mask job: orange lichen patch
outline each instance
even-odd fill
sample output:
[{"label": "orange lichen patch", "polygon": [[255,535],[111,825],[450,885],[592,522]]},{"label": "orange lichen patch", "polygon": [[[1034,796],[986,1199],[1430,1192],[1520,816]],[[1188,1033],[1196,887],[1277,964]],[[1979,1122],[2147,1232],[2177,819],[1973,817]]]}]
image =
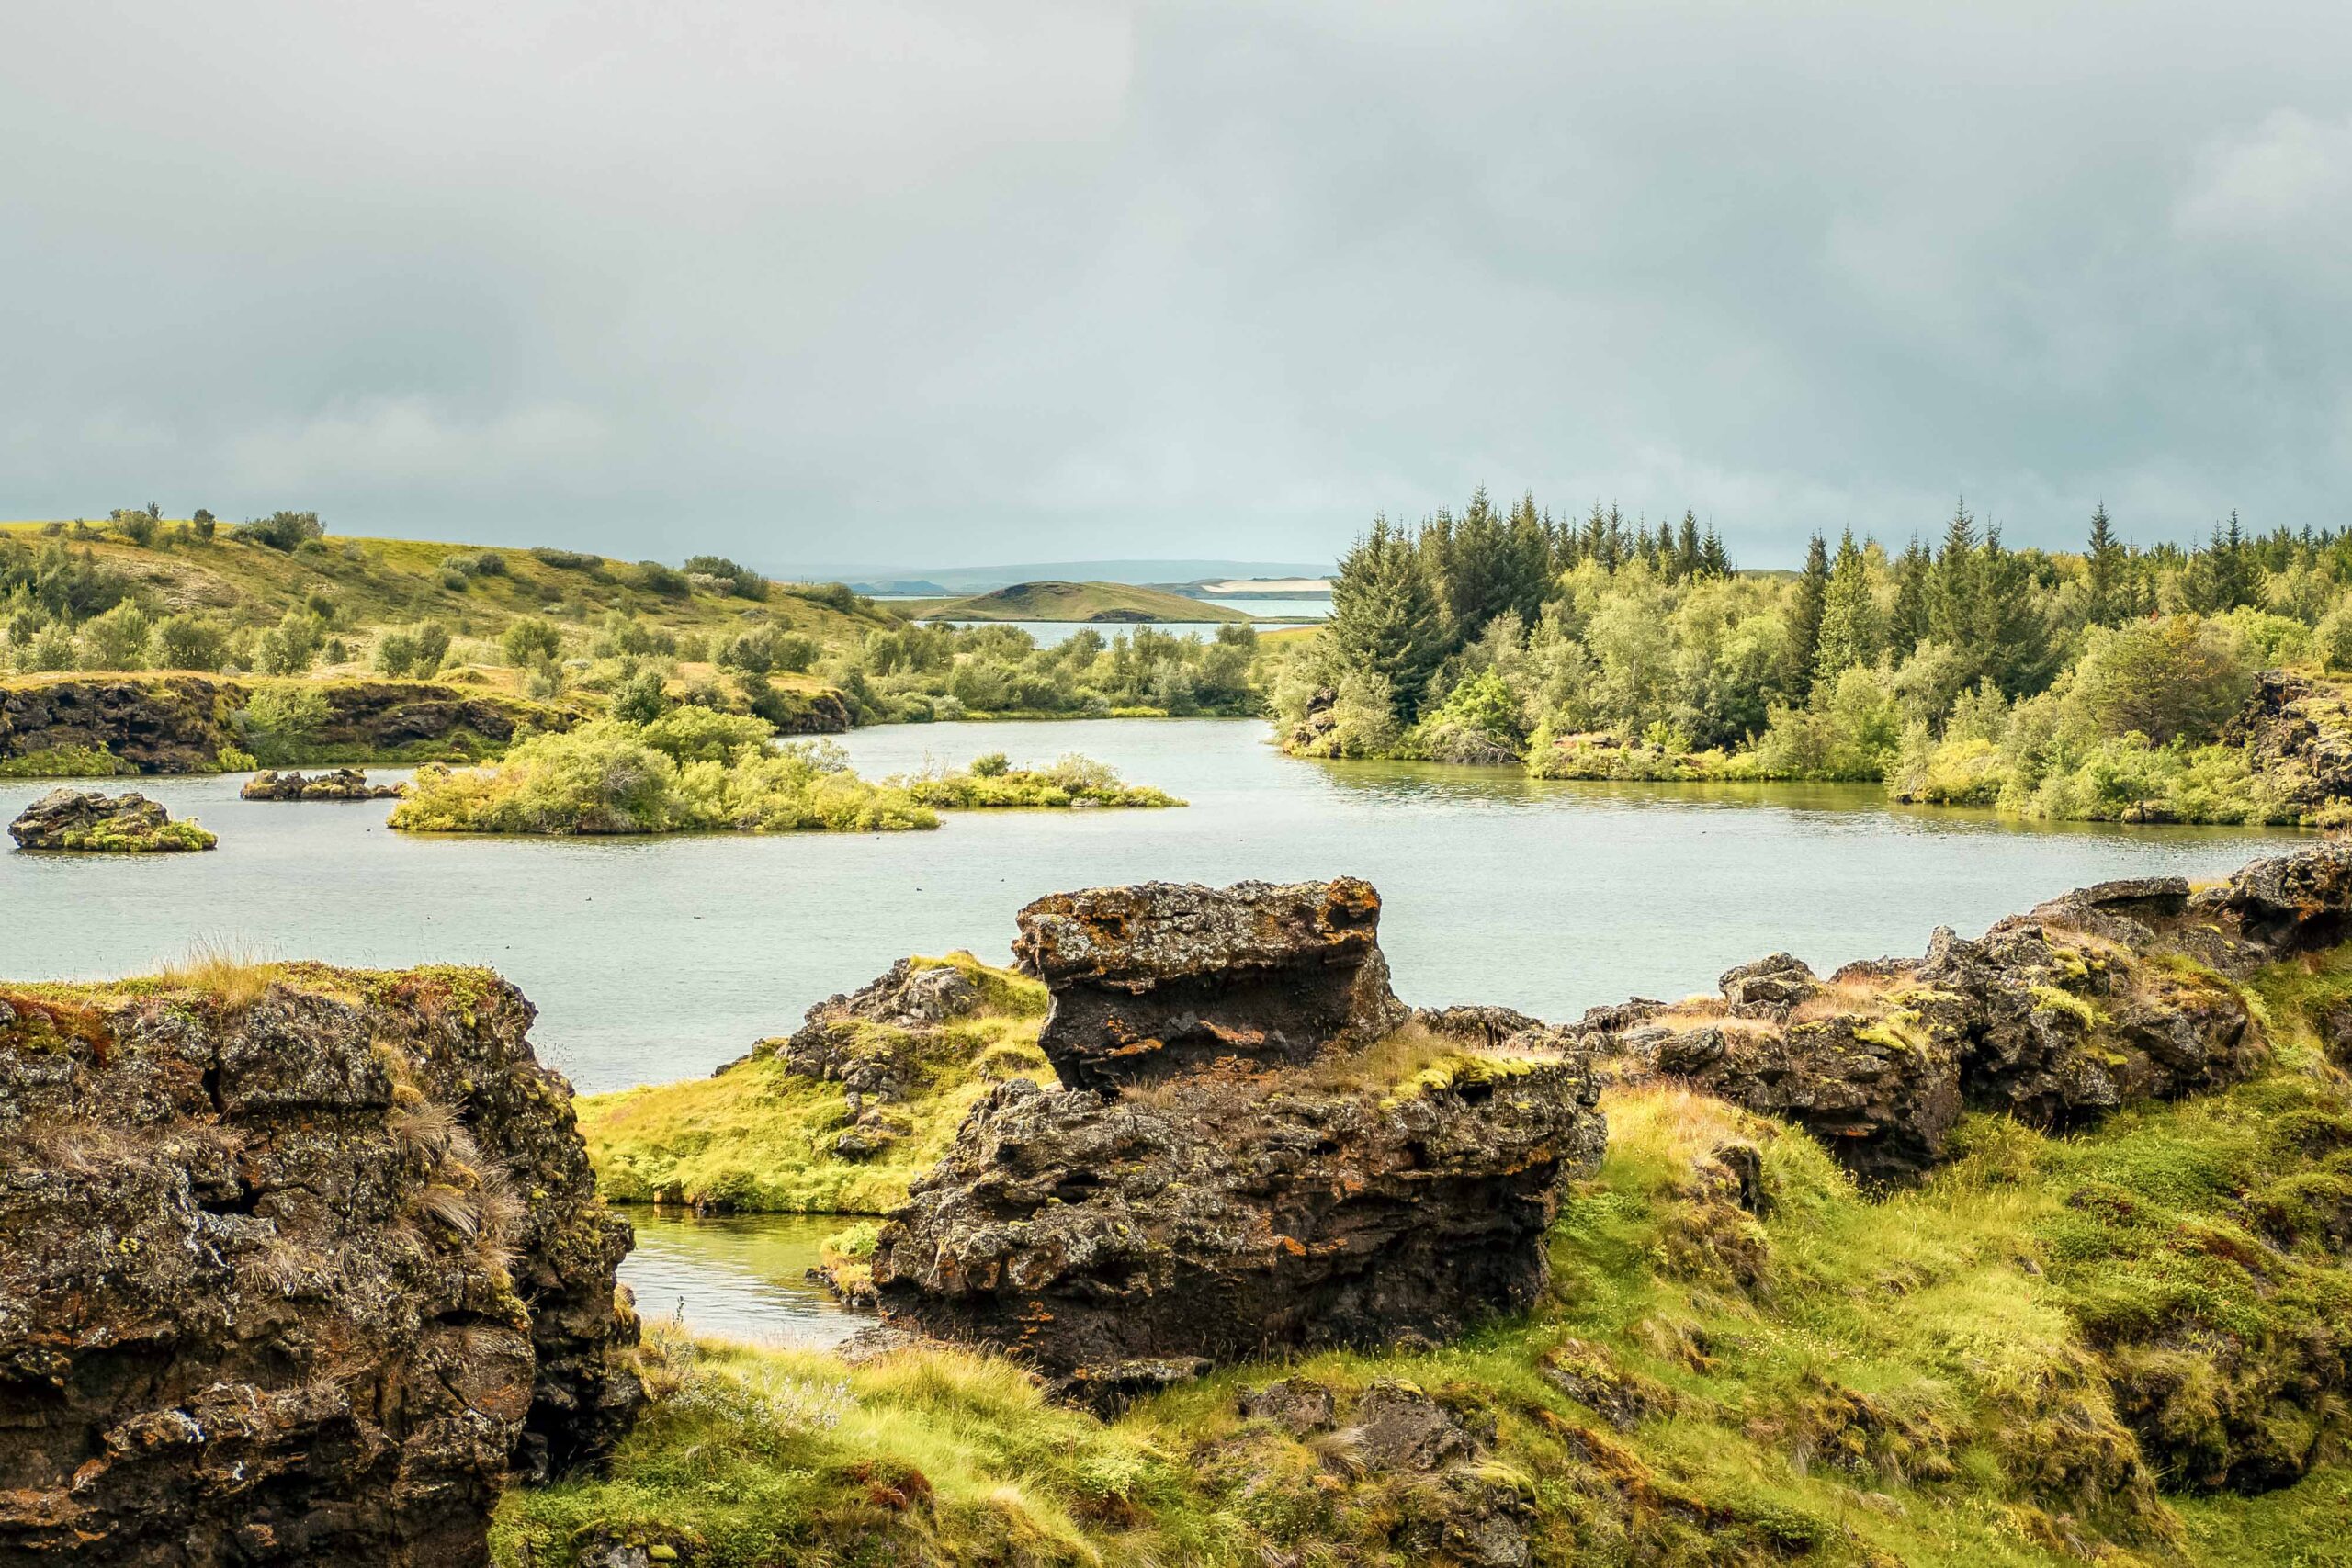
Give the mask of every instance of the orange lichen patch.
[{"label": "orange lichen patch", "polygon": [[1886,1011],[1895,992],[1909,984],[1908,975],[1886,975],[1821,982],[1819,989],[1795,1005],[1790,1016],[1792,1021],[1813,1021],[1848,1014]]},{"label": "orange lichen patch", "polygon": [[49,1053],[69,1050],[77,1043],[89,1049],[97,1066],[104,1066],[116,1040],[103,1014],[95,1009],[52,997],[40,997],[22,992],[0,992],[0,1006],[14,1015],[10,1021],[0,1023],[0,1043],[27,1051]]}]

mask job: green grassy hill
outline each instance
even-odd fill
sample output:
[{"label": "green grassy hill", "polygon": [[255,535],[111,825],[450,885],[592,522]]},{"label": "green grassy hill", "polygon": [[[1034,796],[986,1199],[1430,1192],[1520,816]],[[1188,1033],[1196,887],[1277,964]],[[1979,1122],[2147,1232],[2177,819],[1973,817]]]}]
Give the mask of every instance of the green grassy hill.
[{"label": "green grassy hill", "polygon": [[365,631],[382,626],[438,618],[458,637],[497,638],[513,621],[526,615],[587,626],[616,611],[675,634],[730,632],[749,617],[835,645],[897,624],[896,617],[837,586],[769,582],[752,574],[725,578],[556,548],[490,547],[437,542],[322,536],[287,551],[236,537],[233,525],[222,525],[210,541],[198,541],[184,520],[162,519],[143,547],[114,525],[29,522],[0,523],[0,555],[61,547],[72,557],[122,574],[157,611],[209,613],[228,619],[275,623],[286,611],[326,600],[336,627]]},{"label": "green grassy hill", "polygon": [[1242,612],[1159,589],[1114,582],[1077,582],[1048,581],[1023,583],[961,599],[911,601],[895,607],[924,619],[1060,622],[1138,623],[1249,622],[1252,617]]}]

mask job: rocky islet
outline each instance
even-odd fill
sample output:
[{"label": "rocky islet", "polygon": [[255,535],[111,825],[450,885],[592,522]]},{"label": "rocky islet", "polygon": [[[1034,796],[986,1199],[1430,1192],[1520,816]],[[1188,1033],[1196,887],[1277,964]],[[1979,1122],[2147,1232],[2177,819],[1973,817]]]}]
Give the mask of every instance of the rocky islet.
[{"label": "rocky islet", "polygon": [[49,792],[29,804],[10,824],[8,831],[17,848],[22,851],[144,853],[210,850],[217,846],[217,837],[191,820],[174,820],[162,804],[136,792],[110,796],[101,792],[61,788]]}]

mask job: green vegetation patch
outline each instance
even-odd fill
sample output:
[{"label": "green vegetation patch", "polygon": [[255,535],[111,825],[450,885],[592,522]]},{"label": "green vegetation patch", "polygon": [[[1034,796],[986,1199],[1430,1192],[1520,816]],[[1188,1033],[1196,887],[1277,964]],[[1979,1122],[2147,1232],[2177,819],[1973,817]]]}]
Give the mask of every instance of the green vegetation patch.
[{"label": "green vegetation patch", "polygon": [[838,1145],[853,1121],[842,1083],[794,1072],[786,1065],[783,1041],[769,1041],[714,1077],[624,1090],[578,1100],[579,1122],[604,1194],[616,1201],[672,1203],[755,1212],[882,1214],[904,1202],[909,1183],[942,1158],[972,1105],[997,1081],[1022,1076],[1050,1086],[1054,1077],[1035,1039],[1046,1005],[1039,983],[957,953],[945,960],[979,988],[981,1009],[920,1034],[861,1020],[831,1025],[842,1037],[829,1047],[840,1060],[865,1053],[888,1058],[906,1084],[906,1094],[879,1111],[889,1136],[875,1147]]},{"label": "green vegetation patch", "polygon": [[[624,1446],[611,1478],[510,1495],[498,1522],[501,1562],[548,1563],[615,1528],[688,1550],[695,1562],[1396,1564],[1480,1560],[1446,1531],[1470,1496],[1524,1533],[1526,1562],[1739,1565],[1794,1562],[1969,1568],[2342,1563],[2352,1560],[2346,1337],[2352,1334],[2352,1089],[2325,1059],[2318,1025],[2352,1007],[2352,964],[2342,956],[2265,971],[2251,987],[2275,1051],[2259,1076],[2220,1094],[2126,1110],[2096,1133],[2053,1138],[1998,1117],[1966,1120],[1952,1161],[1916,1190],[1870,1199],[1804,1134],[1669,1086],[1614,1089],[1603,1168],[1566,1193],[1551,1241],[1554,1286],[1543,1307],[1431,1351],[1328,1355],[1227,1370],[1102,1421],[1048,1405],[1004,1362],[946,1351],[902,1351],[854,1369],[829,1358],[727,1347],[690,1352],[684,1378],[727,1382],[664,1403]],[[1463,1467],[1433,1477],[1364,1463],[1350,1414],[1375,1385],[1409,1386],[1482,1438]],[[1289,1376],[1330,1391],[1334,1429],[1300,1431],[1240,1414],[1239,1393]],[[1767,1206],[1741,1209],[1716,1151],[1738,1144],[1758,1150]],[[677,1136],[691,1134],[695,1105],[677,1099]],[[831,1249],[854,1262],[856,1232]]]}]

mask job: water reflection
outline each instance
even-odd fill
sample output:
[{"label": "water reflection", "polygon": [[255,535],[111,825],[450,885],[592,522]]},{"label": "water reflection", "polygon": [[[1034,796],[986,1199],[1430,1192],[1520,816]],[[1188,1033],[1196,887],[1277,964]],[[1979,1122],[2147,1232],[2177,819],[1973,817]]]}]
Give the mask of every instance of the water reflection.
[{"label": "water reflection", "polygon": [[[585,1092],[707,1073],[759,1038],[788,1032],[811,1002],[865,982],[901,955],[965,947],[1003,960],[1021,905],[1054,890],[1153,878],[1211,882],[1362,874],[1385,897],[1383,936],[1401,995],[1417,1003],[1493,1001],[1558,1018],[1630,994],[1680,995],[1706,987],[1728,965],[1784,947],[1820,967],[1887,953],[1917,953],[1938,923],[1970,931],[2072,886],[2128,874],[2214,874],[2300,840],[2288,832],[2018,823],[1984,813],[1893,807],[1873,786],[1605,784],[1531,781],[1516,771],[1288,759],[1255,721],[1111,720],[887,727],[842,738],[854,766],[873,775],[1003,750],[1019,764],[1080,750],[1193,802],[1182,811],[957,813],[938,832],[583,840],[414,838],[388,830],[383,805],[243,803],[235,778],[139,780],[135,786],[220,833],[220,848],[199,855],[56,859],[0,852],[0,977],[35,979],[148,972],[206,935],[262,954],[384,967],[434,961],[490,964],[518,983],[541,1010],[534,1041]],[[48,785],[0,783],[0,822]]]},{"label": "water reflection", "polygon": [[750,1215],[699,1218],[677,1212],[631,1208],[622,1211],[636,1227],[636,1248],[621,1268],[620,1278],[635,1293],[639,1313],[649,1321],[678,1314],[691,1328],[707,1334],[823,1347],[837,1344],[873,1321],[870,1316],[844,1312],[823,1287],[804,1277],[818,1261],[820,1241],[851,1222],[838,1216]]}]

